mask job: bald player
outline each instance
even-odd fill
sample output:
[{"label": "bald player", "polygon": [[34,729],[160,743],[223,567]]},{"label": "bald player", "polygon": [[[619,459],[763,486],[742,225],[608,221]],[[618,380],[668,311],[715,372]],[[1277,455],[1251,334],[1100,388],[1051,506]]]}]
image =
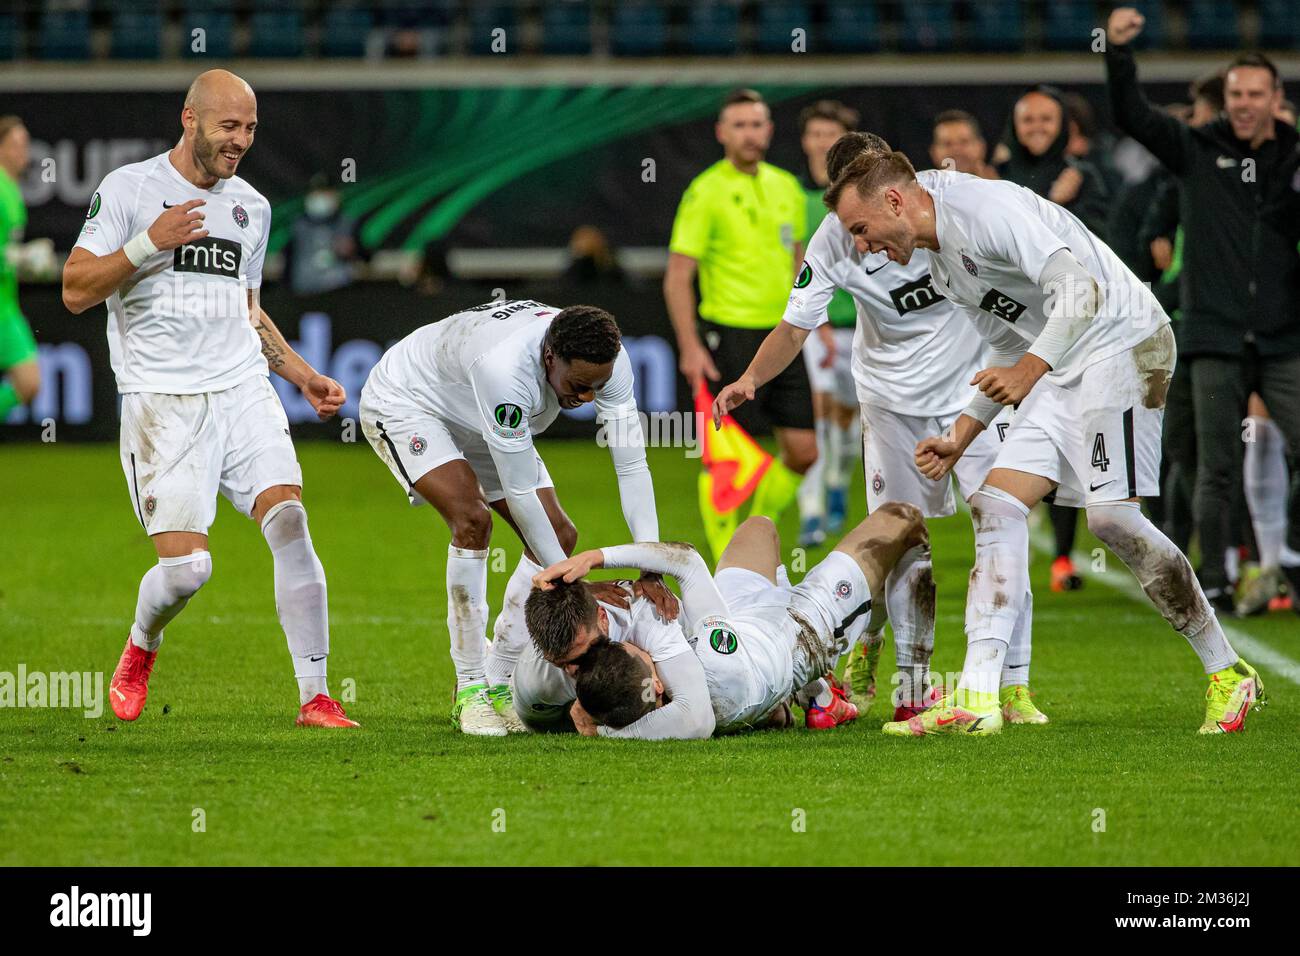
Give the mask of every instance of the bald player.
[{"label": "bald player", "polygon": [[346,400],[341,384],[317,372],[289,346],[258,301],[272,212],[266,199],[234,173],[254,140],[257,124],[256,98],[246,81],[222,69],[202,73],[190,87],[181,112],[182,136],[170,152],[111,171],[94,195],[84,225],[63,273],[63,302],[75,314],[107,301],[110,359],[122,397],[120,455],[132,506],[159,558],[141,579],[134,621],[110,686],[110,702],[119,719],[135,720],[145,705],[149,679],[165,629],[210,577],[212,568],[207,532],[215,516],[217,492],[258,523],[273,555],[275,603],[293,660],[300,693],[299,726],[356,727],[327,690],[328,625],[326,579],[311,540],[301,494],[302,478],[282,406],[268,379],[269,369],[296,385],[323,421],[333,416]]}]

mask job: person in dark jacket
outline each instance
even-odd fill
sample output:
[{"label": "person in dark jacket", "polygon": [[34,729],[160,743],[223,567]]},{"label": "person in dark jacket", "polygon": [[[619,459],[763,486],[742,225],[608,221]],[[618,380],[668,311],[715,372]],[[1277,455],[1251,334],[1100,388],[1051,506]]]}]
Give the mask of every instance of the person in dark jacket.
[{"label": "person in dark jacket", "polygon": [[[1108,210],[1106,186],[1100,173],[1091,164],[1074,159],[1066,153],[1071,136],[1061,92],[1050,86],[1038,85],[1023,94],[1016,103],[1004,142],[1010,157],[997,167],[1003,178],[1032,190],[1071,211],[1096,235],[1105,240]],[[1083,585],[1071,559],[1077,528],[1079,510],[1051,504],[1049,510],[1054,531],[1056,551],[1051,570],[1051,587],[1053,591],[1075,590]]]},{"label": "person in dark jacket", "polygon": [[[1300,134],[1273,119],[1282,96],[1275,65],[1259,54],[1240,55],[1225,73],[1225,115],[1198,128],[1182,123],[1151,105],[1142,94],[1129,44],[1140,32],[1145,18],[1134,8],[1118,8],[1109,16],[1105,56],[1112,113],[1116,124],[1160,159],[1180,181],[1179,217],[1183,233],[1179,356],[1190,364],[1197,445],[1195,504],[1202,551],[1201,582],[1208,598],[1223,611],[1233,607],[1226,568],[1224,523],[1211,519],[1222,512],[1242,468],[1242,422],[1251,390],[1258,392],[1272,413],[1293,454],[1300,448],[1300,254]],[[1300,480],[1293,479],[1289,508],[1290,526],[1280,565],[1293,589],[1300,588]]]}]

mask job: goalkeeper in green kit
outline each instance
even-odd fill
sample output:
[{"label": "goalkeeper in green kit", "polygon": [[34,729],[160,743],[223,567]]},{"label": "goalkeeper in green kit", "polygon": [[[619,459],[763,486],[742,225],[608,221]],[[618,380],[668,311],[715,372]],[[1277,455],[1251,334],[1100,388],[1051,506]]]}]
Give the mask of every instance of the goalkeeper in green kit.
[{"label": "goalkeeper in green kit", "polygon": [[0,375],[0,423],[17,406],[31,401],[39,390],[40,379],[36,342],[18,304],[18,276],[20,267],[26,267],[32,252],[39,251],[23,245],[22,238],[27,219],[26,210],[17,180],[27,166],[29,158],[29,135],[21,120],[14,116],[2,116],[0,120]]}]

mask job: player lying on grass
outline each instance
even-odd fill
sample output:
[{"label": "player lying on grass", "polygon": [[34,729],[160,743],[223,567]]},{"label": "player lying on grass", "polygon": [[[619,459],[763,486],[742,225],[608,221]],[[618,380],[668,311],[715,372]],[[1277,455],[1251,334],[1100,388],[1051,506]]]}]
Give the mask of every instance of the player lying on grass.
[{"label": "player lying on grass", "polygon": [[862,252],[883,253],[903,265],[924,249],[936,289],[968,315],[994,350],[991,365],[973,377],[980,390],[947,434],[919,441],[914,458],[922,473],[937,481],[945,478],[988,424],[1010,403],[1019,407],[992,469],[971,501],[977,555],[967,591],[967,660],[955,695],[916,717],[884,726],[887,734],[995,734],[1003,725],[996,692],[1004,658],[1028,591],[1029,555],[1027,513],[1050,492],[1060,504],[1085,507],[1089,528],[1130,568],[1158,611],[1190,644],[1210,678],[1202,734],[1240,731],[1250,706],[1264,698],[1259,675],[1234,652],[1185,556],[1142,514],[1139,496],[1158,493],[1164,403],[1175,360],[1175,344],[1168,317],[1146,286],[1072,214],[1016,184],[964,176],[923,184],[903,153],[873,152],[854,158],[824,196]]},{"label": "player lying on grass", "polygon": [[[956,513],[953,483],[964,501],[976,493],[992,468],[1011,415],[1009,408],[986,430],[979,434],[953,470],[951,480],[933,482],[918,472],[913,455],[918,440],[948,430],[974,394],[970,379],[987,364],[988,349],[962,310],[936,291],[924,256],[903,264],[861,249],[833,212],[827,213],[813,236],[781,322],[766,338],[743,376],[719,391],[714,406],[715,421],[752,397],[756,390],[793,361],[828,321],[828,309],[837,290],[845,290],[856,304],[857,328],[853,341],[852,374],[856,384],[863,429],[863,456],[868,512],[890,500],[916,505],[928,520]],[[896,663],[894,721],[907,720],[936,701],[929,670],[935,637],[933,564],[928,546],[904,554],[885,583],[884,596],[894,637]],[[1000,702],[1009,722],[1043,724],[1048,719],[1031,701],[1028,684],[1031,652],[1032,593],[1027,589],[1000,675]],[[851,651],[845,670],[846,683],[869,705],[874,692],[876,663],[883,634],[869,633]],[[874,133],[850,132],[836,142],[827,156],[827,172],[834,180],[853,159],[867,152],[889,153],[891,147]],[[930,169],[917,175],[927,185],[965,175]]]},{"label": "player lying on grass", "polygon": [[[363,432],[413,503],[431,502],[453,533],[446,565],[448,628],[457,681],[451,719],[465,733],[492,736],[524,731],[511,704],[509,682],[519,653],[529,642],[522,611],[535,573],[573,552],[578,532],[561,507],[549,475],[533,441],[561,412],[594,401],[608,440],[627,526],[636,541],[656,541],[658,528],[654,494],[633,387],[633,371],[612,315],[594,306],[574,306],[561,310],[528,299],[479,305],[416,330],[389,349],[370,374],[361,394],[360,415]],[[505,518],[527,547],[508,583],[489,650],[487,639],[487,563],[493,509]],[[663,584],[650,577],[641,586],[662,613],[675,614],[676,600]],[[607,601],[626,601],[622,591],[608,584],[601,589]]]},{"label": "player lying on grass", "polygon": [[[797,586],[781,582],[779,537],[771,520],[753,516],[736,531],[713,576],[697,551],[688,544],[629,544],[584,552],[539,573],[529,604],[565,603],[565,593],[597,567],[629,567],[676,577],[682,592],[682,619],[690,652],[661,663],[631,641],[594,640],[575,662],[578,704],[572,712],[581,733],[645,739],[676,739],[705,736],[708,728],[721,735],[781,723],[791,694],[824,695],[810,706],[827,714],[829,724],[846,722],[856,716],[856,708],[823,679],[863,629],[882,626],[885,610],[880,597],[887,576],[904,552],[929,540],[921,510],[906,503],[885,503],[851,531]],[[589,634],[591,620],[578,624]]]}]

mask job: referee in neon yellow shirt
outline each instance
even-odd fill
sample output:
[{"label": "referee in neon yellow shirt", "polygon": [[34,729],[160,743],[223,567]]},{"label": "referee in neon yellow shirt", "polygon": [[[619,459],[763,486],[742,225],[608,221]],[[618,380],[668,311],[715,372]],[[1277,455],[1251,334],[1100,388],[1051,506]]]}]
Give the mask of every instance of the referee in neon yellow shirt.
[{"label": "referee in neon yellow shirt", "polygon": [[[679,348],[680,368],[695,392],[703,380],[734,382],[748,366],[768,332],[781,321],[807,237],[805,194],[795,176],[763,161],[774,131],[770,111],[759,92],[739,89],[725,97],[714,129],[725,156],[694,179],[681,199],[673,227],[663,291]],[[773,426],[780,452],[754,492],[751,514],[765,515],[776,521],[796,496],[801,479],[817,457],[810,385],[804,363],[793,363],[756,393],[755,399],[738,409],[735,417],[746,430],[754,431],[756,414]],[[700,508],[712,550],[717,558],[737,525],[738,508],[723,516],[712,509],[702,482]],[[692,282],[698,271],[700,292],[698,307]]]}]

